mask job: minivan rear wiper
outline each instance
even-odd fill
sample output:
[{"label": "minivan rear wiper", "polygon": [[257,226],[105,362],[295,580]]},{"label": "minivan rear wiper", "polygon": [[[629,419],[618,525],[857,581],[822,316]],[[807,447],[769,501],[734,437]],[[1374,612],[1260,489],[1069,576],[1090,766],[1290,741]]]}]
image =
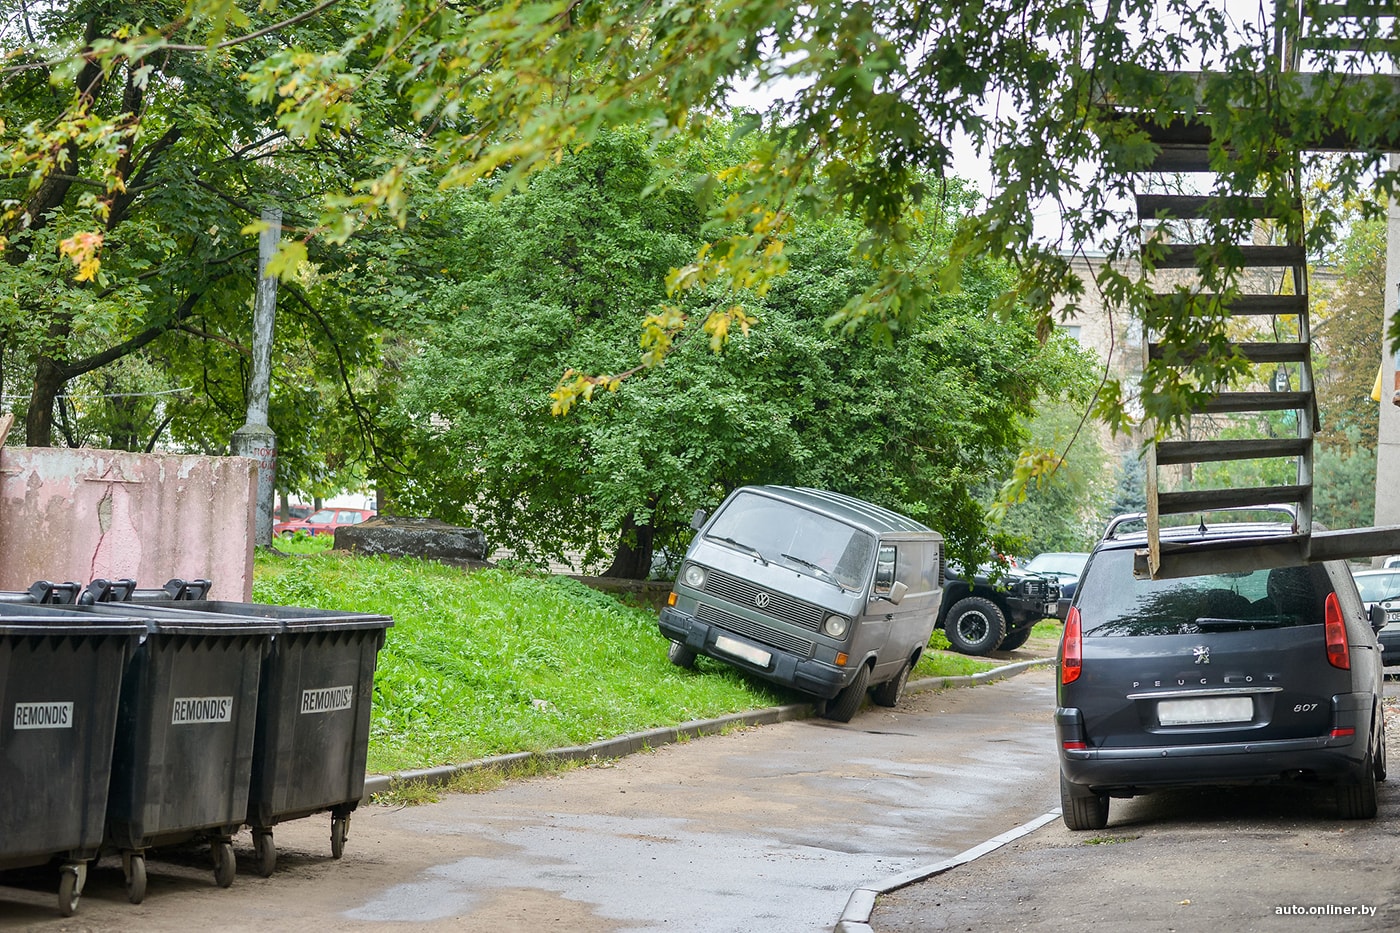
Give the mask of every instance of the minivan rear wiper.
[{"label": "minivan rear wiper", "polygon": [[1262,618],[1246,619],[1205,617],[1196,619],[1195,624],[1202,629],[1243,629],[1278,628],[1284,623],[1276,618]]},{"label": "minivan rear wiper", "polygon": [[846,589],[830,571],[816,564],[799,557],[784,553],[779,556],[814,571],[844,591]]},{"label": "minivan rear wiper", "polygon": [[751,554],[755,556],[766,566],[769,562],[764,556],[761,551],[750,545],[729,537],[725,537],[710,535],[709,537],[715,540],[725,543]]}]

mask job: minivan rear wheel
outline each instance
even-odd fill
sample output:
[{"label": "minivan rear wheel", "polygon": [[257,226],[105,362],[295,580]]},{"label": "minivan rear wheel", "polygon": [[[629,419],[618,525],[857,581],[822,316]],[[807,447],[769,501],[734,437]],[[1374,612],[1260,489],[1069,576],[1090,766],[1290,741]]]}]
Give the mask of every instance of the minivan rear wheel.
[{"label": "minivan rear wheel", "polygon": [[854,679],[832,699],[827,703],[823,718],[839,722],[849,722],[859,709],[865,697],[869,681],[870,669],[868,665],[862,664]]},{"label": "minivan rear wheel", "polygon": [[1005,637],[1006,621],[1001,609],[992,601],[981,597],[972,596],[962,599],[952,607],[945,621],[945,634],[952,648],[962,653],[972,655],[984,655],[996,649]]},{"label": "minivan rear wheel", "polygon": [[1341,783],[1335,787],[1335,797],[1340,818],[1345,819],[1373,819],[1378,811],[1376,776],[1373,756],[1368,753],[1363,764],[1358,780],[1354,783]]},{"label": "minivan rear wheel", "polygon": [[1072,783],[1060,774],[1060,792],[1063,823],[1071,830],[1079,831],[1104,829],[1107,822],[1109,809],[1109,798],[1107,794],[1095,793],[1085,786]]}]

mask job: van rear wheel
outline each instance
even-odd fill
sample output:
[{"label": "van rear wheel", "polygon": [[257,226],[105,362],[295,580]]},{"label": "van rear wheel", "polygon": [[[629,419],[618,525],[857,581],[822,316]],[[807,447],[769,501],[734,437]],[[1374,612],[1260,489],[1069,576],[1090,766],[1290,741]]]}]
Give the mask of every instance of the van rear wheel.
[{"label": "van rear wheel", "polygon": [[854,679],[832,699],[827,703],[823,718],[839,722],[849,722],[862,705],[868,686],[870,670],[868,665],[863,664]]},{"label": "van rear wheel", "polygon": [[997,648],[1006,635],[1006,619],[1000,608],[992,601],[981,597],[971,596],[958,601],[949,612],[944,624],[946,637],[953,649],[965,654],[978,656],[987,654]]},{"label": "van rear wheel", "polygon": [[907,660],[895,677],[876,686],[871,692],[871,698],[875,704],[885,707],[895,707],[904,692],[910,674],[911,664]]}]

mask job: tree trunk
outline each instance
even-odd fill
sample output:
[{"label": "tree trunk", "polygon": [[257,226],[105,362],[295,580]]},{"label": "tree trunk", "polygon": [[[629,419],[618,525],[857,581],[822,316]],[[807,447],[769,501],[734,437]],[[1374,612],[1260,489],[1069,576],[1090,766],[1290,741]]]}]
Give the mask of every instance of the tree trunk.
[{"label": "tree trunk", "polygon": [[624,521],[619,537],[619,542],[613,563],[602,576],[625,579],[644,580],[650,575],[653,552],[653,527],[649,525],[637,525],[634,516],[629,515]]},{"label": "tree trunk", "polygon": [[56,399],[66,384],[67,378],[62,367],[48,356],[38,358],[31,396],[25,420],[26,436],[25,443],[31,447],[53,447],[54,409]]}]

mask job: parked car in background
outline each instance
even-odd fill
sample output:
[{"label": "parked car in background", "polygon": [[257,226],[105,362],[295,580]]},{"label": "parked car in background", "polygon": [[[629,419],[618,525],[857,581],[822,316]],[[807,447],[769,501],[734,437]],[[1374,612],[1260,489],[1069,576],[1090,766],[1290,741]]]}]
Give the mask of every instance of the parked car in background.
[{"label": "parked car in background", "polygon": [[1386,614],[1386,626],[1379,631],[1378,638],[1382,651],[1383,662],[1387,665],[1400,665],[1400,566],[1390,569],[1353,571],[1353,577],[1368,611],[1378,604]]},{"label": "parked car in background", "polygon": [[[1367,614],[1348,567],[1342,560],[1235,572],[1225,568],[1193,576],[1142,580],[1133,575],[1134,552],[1147,544],[1142,515],[1115,518],[1090,556],[1065,626],[1060,649],[1056,722],[1063,821],[1072,830],[1101,829],[1107,823],[1110,800],[1174,786],[1280,783],[1329,793],[1341,818],[1373,818],[1377,811],[1377,782],[1386,776],[1381,656],[1375,633],[1384,622],[1379,611]],[[1213,520],[1160,530],[1164,542],[1183,543],[1290,536],[1293,522],[1220,522]]]},{"label": "parked car in background", "polygon": [[1034,624],[1057,613],[1060,594],[1059,585],[1051,578],[1013,566],[1001,568],[982,566],[969,578],[957,564],[949,563],[945,569],[943,599],[937,622],[954,650],[979,657],[996,650],[1009,651],[1021,647],[1029,637]]},{"label": "parked car in background", "polygon": [[1032,558],[1026,565],[1027,570],[1055,579],[1060,587],[1060,597],[1055,615],[1062,620],[1066,618],[1068,609],[1084,566],[1089,556],[1088,552],[1044,552]]},{"label": "parked car in background", "polygon": [[1400,556],[1389,556],[1384,559],[1382,566],[1384,568],[1400,568]]},{"label": "parked car in background", "polygon": [[339,526],[358,524],[377,514],[374,510],[354,508],[338,508],[324,508],[303,519],[274,523],[273,534],[280,536],[290,536],[299,531],[305,531],[312,535],[328,534],[332,535]]}]

